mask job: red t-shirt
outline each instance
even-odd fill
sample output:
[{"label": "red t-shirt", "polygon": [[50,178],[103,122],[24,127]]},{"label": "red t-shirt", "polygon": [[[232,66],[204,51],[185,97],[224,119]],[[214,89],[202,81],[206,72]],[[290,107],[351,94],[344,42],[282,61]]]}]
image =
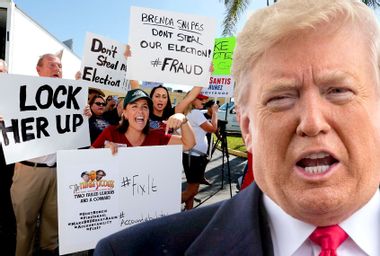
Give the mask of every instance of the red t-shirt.
[{"label": "red t-shirt", "polygon": [[[109,125],[111,126],[106,127],[94,142],[91,147],[98,148],[103,148],[104,146],[105,141],[107,141],[126,145],[129,147],[133,147],[131,143],[128,140],[125,135],[117,130],[117,126],[113,125]],[[162,131],[154,130],[150,130],[148,134],[145,138],[143,142],[140,146],[148,146],[167,145],[171,137],[170,133],[166,135]]]}]

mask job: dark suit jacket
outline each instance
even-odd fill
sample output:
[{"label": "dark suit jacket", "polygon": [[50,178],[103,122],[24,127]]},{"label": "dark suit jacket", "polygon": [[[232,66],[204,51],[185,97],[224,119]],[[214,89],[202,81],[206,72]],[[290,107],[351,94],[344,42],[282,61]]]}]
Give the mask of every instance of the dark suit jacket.
[{"label": "dark suit jacket", "polygon": [[187,211],[140,224],[113,234],[101,240],[97,245],[94,256],[123,255],[244,255],[263,255],[268,256],[273,255],[273,249],[269,227],[267,223],[266,216],[262,202],[262,194],[257,185],[253,184],[246,189],[242,191],[231,199],[216,204]]}]

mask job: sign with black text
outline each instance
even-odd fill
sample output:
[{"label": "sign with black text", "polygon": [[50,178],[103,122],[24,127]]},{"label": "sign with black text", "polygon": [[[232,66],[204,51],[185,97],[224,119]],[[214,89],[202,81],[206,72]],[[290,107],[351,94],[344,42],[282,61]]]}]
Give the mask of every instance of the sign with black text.
[{"label": "sign with black text", "polygon": [[233,76],[228,75],[224,76],[222,75],[216,76],[218,75],[214,75],[209,78],[209,86],[207,87],[202,89],[202,94],[204,94],[210,97],[233,97],[234,91],[234,81],[232,77]]},{"label": "sign with black text", "polygon": [[82,79],[91,82],[91,86],[101,89],[117,92],[128,92],[128,80],[126,79],[127,63],[124,53],[126,49],[126,45],[113,40],[108,39],[102,36],[91,33],[87,33],[85,43],[81,69]]},{"label": "sign with black text", "polygon": [[98,149],[59,151],[57,157],[58,210],[60,254],[66,254],[94,248],[99,240],[113,233],[136,224],[179,212],[181,207],[182,148],[181,144],[172,146],[162,146],[119,148],[117,155],[112,155],[110,148]]},{"label": "sign with black text", "polygon": [[0,138],[7,164],[21,161],[53,153],[61,149],[71,149],[89,146],[90,144],[89,130],[87,118],[83,116],[84,108],[87,103],[88,88],[87,83],[80,81],[41,77],[2,74],[0,77],[0,87],[2,92],[0,95],[0,116],[3,116],[3,121],[0,121],[0,127],[1,133]]},{"label": "sign with black text", "polygon": [[136,7],[131,7],[129,43],[131,47],[132,56],[128,60],[128,66],[127,75],[129,79],[166,83],[172,83],[184,85],[200,86],[207,87],[210,74],[209,69],[212,61],[216,26],[215,20],[207,17],[194,16],[186,14]]}]

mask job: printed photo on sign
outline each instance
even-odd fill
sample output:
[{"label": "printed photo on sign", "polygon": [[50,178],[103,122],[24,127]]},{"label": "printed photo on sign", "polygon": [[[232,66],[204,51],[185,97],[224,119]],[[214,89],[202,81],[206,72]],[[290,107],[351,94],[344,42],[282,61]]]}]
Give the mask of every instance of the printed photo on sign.
[{"label": "printed photo on sign", "polygon": [[72,253],[94,248],[96,244],[101,238],[133,225],[175,213],[179,212],[181,203],[182,148],[179,144],[174,146],[134,147],[128,148],[119,148],[117,155],[112,155],[110,149],[94,149],[59,151],[57,155],[57,191],[59,228],[60,254]]},{"label": "printed photo on sign", "polygon": [[117,92],[128,92],[128,82],[126,78],[127,66],[127,61],[124,55],[126,49],[126,45],[116,41],[91,33],[87,33],[85,43],[81,69],[82,79],[91,82],[91,86],[97,88]]},{"label": "printed photo on sign", "polygon": [[225,38],[219,38],[215,39],[214,51],[213,56],[213,62],[214,70],[213,75],[229,75],[231,74],[231,70],[233,51],[235,47],[236,42],[236,38],[234,37],[229,37]]},{"label": "printed photo on sign", "polygon": [[3,74],[0,77],[0,87],[2,91],[0,95],[0,114],[4,120],[0,122],[0,126],[1,134],[0,138],[4,152],[5,158],[8,164],[54,153],[58,150],[63,149],[72,149],[90,146],[89,130],[87,118],[83,114],[87,102],[88,86],[88,82],[61,79],[29,76]]},{"label": "printed photo on sign", "polygon": [[206,88],[202,89],[202,94],[204,94],[210,97],[233,97],[234,83],[232,76],[228,75],[230,76],[211,76],[209,79],[209,86]]},{"label": "printed photo on sign", "polygon": [[127,75],[129,79],[186,85],[208,86],[209,68],[212,62],[216,24],[215,20],[210,18],[166,11],[136,7],[131,8],[129,35],[129,43],[131,47],[132,56],[128,60],[128,66]]}]

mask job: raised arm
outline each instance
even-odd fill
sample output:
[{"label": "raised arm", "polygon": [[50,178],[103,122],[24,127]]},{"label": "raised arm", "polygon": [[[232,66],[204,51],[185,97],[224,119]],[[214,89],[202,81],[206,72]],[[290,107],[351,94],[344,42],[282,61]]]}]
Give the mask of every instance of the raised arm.
[{"label": "raised arm", "polygon": [[181,130],[181,136],[177,135],[172,135],[170,140],[168,144],[170,145],[174,145],[182,144],[183,146],[183,150],[189,150],[194,146],[196,142],[195,140],[195,136],[193,131],[187,120],[186,116],[180,113],[177,113],[173,115],[169,117],[169,118],[166,122],[166,133],[167,133],[169,129],[176,129],[180,128]]},{"label": "raised arm", "polygon": [[208,121],[201,124],[200,127],[205,131],[209,133],[214,133],[217,131],[218,125],[218,116],[217,118],[218,105],[216,104],[215,103],[212,107],[212,113],[211,122]]},{"label": "raised arm", "polygon": [[[135,89],[140,88],[140,85],[138,81],[136,80],[130,80],[131,90]],[[131,58],[131,50],[129,45],[127,44],[124,52],[124,56],[127,60],[130,56]]]},{"label": "raised arm", "polygon": [[[198,94],[200,94],[203,88],[203,87],[198,86],[194,86],[191,90],[185,97],[182,101],[177,104],[175,108],[175,113],[184,113],[185,110],[190,103],[196,98]],[[214,69],[213,64],[211,64],[209,69],[210,75],[213,73]]]}]

